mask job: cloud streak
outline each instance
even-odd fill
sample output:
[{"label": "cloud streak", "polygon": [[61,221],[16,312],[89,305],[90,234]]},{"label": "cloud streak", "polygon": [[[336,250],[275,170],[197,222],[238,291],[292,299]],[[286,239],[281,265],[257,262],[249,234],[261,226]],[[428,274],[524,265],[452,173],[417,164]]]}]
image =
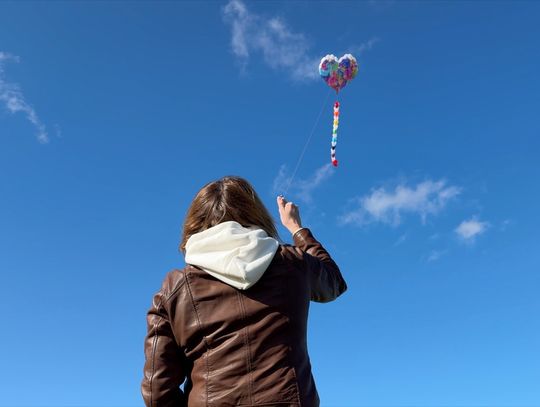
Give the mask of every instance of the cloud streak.
[{"label": "cloud streak", "polygon": [[446,180],[440,180],[436,181],[428,180],[413,186],[409,186],[405,184],[399,184],[392,190],[388,190],[383,187],[375,189],[370,193],[361,197],[352,200],[355,208],[343,214],[339,219],[342,224],[354,224],[360,226],[375,222],[396,226],[400,224],[405,214],[416,214],[420,216],[423,224],[425,223],[427,216],[436,214],[443,210],[449,201],[457,196],[461,191],[460,187],[446,185]]},{"label": "cloud streak", "polygon": [[489,226],[489,223],[480,221],[475,217],[472,217],[471,219],[463,221],[459,225],[455,230],[455,232],[462,241],[469,242],[474,242],[477,236],[482,235],[486,231]]},{"label": "cloud streak", "polygon": [[37,140],[41,143],[48,143],[49,139],[45,125],[42,123],[33,107],[27,102],[20,88],[17,84],[8,82],[5,76],[5,63],[9,61],[18,63],[20,61],[19,57],[0,51],[0,103],[4,106],[6,110],[12,114],[21,113],[25,115],[27,120],[33,125],[36,130],[36,134]]},{"label": "cloud streak", "polygon": [[262,55],[264,62],[273,69],[287,71],[293,80],[300,81],[318,79],[318,64],[320,58],[309,55],[310,44],[304,34],[295,32],[279,17],[265,17],[249,11],[244,2],[237,0],[231,0],[222,10],[224,21],[231,26],[231,48],[233,53],[238,59],[245,70],[251,55]]},{"label": "cloud streak", "polygon": [[369,39],[369,40],[358,45],[353,45],[348,48],[348,52],[350,53],[357,54],[361,54],[372,49],[375,44],[381,41],[379,37],[373,37]]},{"label": "cloud streak", "polygon": [[273,191],[277,194],[283,193],[287,190],[289,190],[289,195],[294,198],[309,204],[313,202],[313,191],[317,188],[333,175],[334,172],[331,164],[327,163],[314,171],[313,175],[311,177],[304,179],[291,179],[291,175],[288,174],[286,165],[282,165],[279,170],[278,174],[274,180],[273,185]]},{"label": "cloud streak", "polygon": [[426,262],[430,263],[439,260],[445,253],[446,255],[447,250],[432,250],[429,254],[426,259]]},{"label": "cloud streak", "polygon": [[[222,16],[225,23],[231,27],[231,39],[230,44],[232,52],[237,58],[244,72],[250,59],[255,56],[261,56],[265,64],[276,70],[287,72],[291,79],[299,82],[319,79],[318,68],[321,56],[313,55],[310,51],[311,45],[309,40],[303,33],[294,31],[282,18],[275,16],[266,16],[260,15],[248,9],[245,2],[241,0],[230,0],[222,9]],[[373,37],[366,42],[350,46],[346,51],[360,54],[371,49],[381,39]]]}]

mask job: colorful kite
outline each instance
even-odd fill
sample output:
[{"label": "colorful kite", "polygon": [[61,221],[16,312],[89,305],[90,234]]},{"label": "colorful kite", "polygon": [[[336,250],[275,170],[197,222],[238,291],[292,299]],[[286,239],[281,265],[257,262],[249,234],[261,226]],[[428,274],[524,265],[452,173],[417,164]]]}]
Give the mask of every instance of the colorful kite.
[{"label": "colorful kite", "polygon": [[[336,95],[338,95],[340,90],[351,80],[358,74],[358,67],[356,59],[350,54],[346,54],[338,60],[335,56],[330,54],[325,56],[321,61],[319,67],[319,72],[324,81],[332,88],[336,91]],[[339,101],[336,100],[334,104],[332,140],[331,143],[331,161],[333,165],[337,167],[338,163],[336,157],[337,131],[339,123]]]}]

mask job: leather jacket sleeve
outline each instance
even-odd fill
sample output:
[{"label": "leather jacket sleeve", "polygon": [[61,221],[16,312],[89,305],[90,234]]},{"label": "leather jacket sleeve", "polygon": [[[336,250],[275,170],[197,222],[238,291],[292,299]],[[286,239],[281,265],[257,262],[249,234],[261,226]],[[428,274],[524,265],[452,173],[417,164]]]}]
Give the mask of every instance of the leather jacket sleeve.
[{"label": "leather jacket sleeve", "polygon": [[146,407],[179,407],[187,405],[183,392],[179,387],[185,380],[187,373],[187,360],[177,343],[172,330],[168,309],[168,301],[172,295],[171,288],[171,275],[169,272],[159,292],[154,295],[152,304],[147,314],[147,333],[144,344],[145,359],[144,370],[144,375],[141,385],[141,391]]},{"label": "leather jacket sleeve", "polygon": [[346,283],[343,278],[337,265],[326,250],[314,237],[308,228],[302,228],[293,235],[294,244],[298,248],[303,251],[303,262],[307,270],[311,288],[311,300],[317,302],[328,302],[333,300],[346,291],[347,287]]}]

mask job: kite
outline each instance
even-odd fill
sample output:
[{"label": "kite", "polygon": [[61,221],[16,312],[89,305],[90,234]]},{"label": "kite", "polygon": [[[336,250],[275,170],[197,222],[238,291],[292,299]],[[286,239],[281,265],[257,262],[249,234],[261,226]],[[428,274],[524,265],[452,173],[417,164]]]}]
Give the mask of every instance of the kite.
[{"label": "kite", "polygon": [[[358,65],[356,59],[350,54],[346,54],[338,60],[336,56],[330,54],[322,58],[319,67],[319,73],[322,78],[327,84],[329,86],[335,90],[337,96],[342,88],[358,74]],[[336,168],[338,164],[336,157],[337,133],[339,122],[339,110],[340,106],[339,101],[335,100],[333,112],[333,125],[331,145],[331,162]]]}]

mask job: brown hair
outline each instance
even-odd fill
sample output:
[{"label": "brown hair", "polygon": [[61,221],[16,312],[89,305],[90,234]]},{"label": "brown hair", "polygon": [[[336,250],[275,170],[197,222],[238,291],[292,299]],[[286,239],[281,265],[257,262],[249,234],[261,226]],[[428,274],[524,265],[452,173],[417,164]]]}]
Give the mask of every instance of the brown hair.
[{"label": "brown hair", "polygon": [[203,231],[220,223],[228,221],[235,221],[246,227],[253,226],[261,228],[270,236],[278,239],[278,235],[274,221],[252,186],[247,180],[236,176],[226,176],[218,180],[208,183],[196,194],[187,213],[184,224],[180,249],[184,253],[187,240],[194,234]]}]

